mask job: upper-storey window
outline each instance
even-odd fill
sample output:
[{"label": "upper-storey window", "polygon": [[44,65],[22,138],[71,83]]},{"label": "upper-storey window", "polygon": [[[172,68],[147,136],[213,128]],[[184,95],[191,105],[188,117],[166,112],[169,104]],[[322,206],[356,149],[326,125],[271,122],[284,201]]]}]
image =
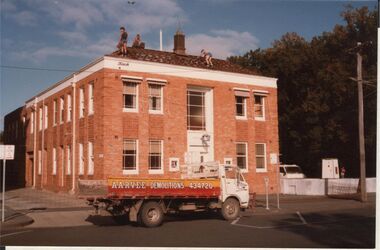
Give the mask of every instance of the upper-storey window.
[{"label": "upper-storey window", "polygon": [[236,113],[236,115],[235,113],[237,119],[246,119],[247,117],[247,107],[246,102],[247,104],[247,99],[249,96],[249,90],[234,90],[235,97]]},{"label": "upper-storey window", "polygon": [[35,112],[33,111],[31,112],[30,123],[30,133],[32,134],[34,131],[34,122]]},{"label": "upper-storey window", "polygon": [[94,112],[94,92],[93,94],[94,85],[92,81],[88,86],[88,115],[92,115]]},{"label": "upper-storey window", "polygon": [[138,90],[138,86],[137,83],[129,82],[125,82],[124,80],[123,85],[123,95],[124,105],[124,109],[130,111],[137,111],[137,100],[138,98],[137,94]]},{"label": "upper-storey window", "polygon": [[57,124],[58,114],[57,104],[57,100],[54,100],[53,105],[53,125],[55,126]]},{"label": "upper-storey window", "polygon": [[47,129],[48,127],[48,106],[46,105],[44,105],[44,129]]},{"label": "upper-storey window", "polygon": [[72,117],[72,105],[71,94],[68,94],[67,97],[67,120],[68,122],[71,121]]},{"label": "upper-storey window", "polygon": [[255,120],[264,121],[265,119],[265,100],[268,93],[267,91],[254,91],[254,112]]},{"label": "upper-storey window", "polygon": [[85,108],[84,101],[84,89],[82,86],[79,90],[79,116],[81,119],[84,115]]},{"label": "upper-storey window", "polygon": [[59,117],[60,123],[63,123],[64,121],[64,97],[62,97],[60,98],[60,102]]},{"label": "upper-storey window", "polygon": [[205,92],[203,91],[189,90],[187,92],[187,129],[190,130],[204,130],[206,129],[205,114]]},{"label": "upper-storey window", "polygon": [[153,84],[149,84],[149,112],[154,113],[161,113],[162,111],[163,97],[162,99],[163,86],[161,85]]},{"label": "upper-storey window", "polygon": [[39,130],[42,130],[43,124],[43,111],[41,106],[39,109]]}]

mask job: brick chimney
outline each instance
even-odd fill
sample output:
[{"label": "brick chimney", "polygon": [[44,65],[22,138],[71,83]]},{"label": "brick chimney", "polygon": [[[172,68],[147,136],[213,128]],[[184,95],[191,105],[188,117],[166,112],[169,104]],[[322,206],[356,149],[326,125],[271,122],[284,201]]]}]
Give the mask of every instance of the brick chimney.
[{"label": "brick chimney", "polygon": [[174,47],[173,52],[177,54],[185,55],[186,54],[185,50],[185,36],[181,30],[179,29],[178,29],[175,34],[174,37]]}]

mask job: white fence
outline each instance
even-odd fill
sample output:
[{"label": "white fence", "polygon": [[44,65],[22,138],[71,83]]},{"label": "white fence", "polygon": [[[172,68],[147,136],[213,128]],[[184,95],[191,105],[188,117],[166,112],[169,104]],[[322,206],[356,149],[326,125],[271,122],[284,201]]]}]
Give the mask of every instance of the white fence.
[{"label": "white fence", "polygon": [[[307,178],[303,179],[281,179],[281,194],[306,195],[316,195],[339,194],[343,194],[356,193],[358,185],[358,179],[349,178],[341,179],[316,179]],[[376,192],[376,178],[366,178],[366,184],[367,192]]]}]

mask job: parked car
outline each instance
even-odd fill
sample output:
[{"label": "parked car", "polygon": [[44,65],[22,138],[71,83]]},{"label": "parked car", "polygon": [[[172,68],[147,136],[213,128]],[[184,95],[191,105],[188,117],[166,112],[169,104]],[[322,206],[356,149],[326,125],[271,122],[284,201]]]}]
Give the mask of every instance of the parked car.
[{"label": "parked car", "polygon": [[291,165],[280,165],[280,174],[281,178],[304,178],[306,177],[302,170],[299,166],[294,164],[289,164]]}]

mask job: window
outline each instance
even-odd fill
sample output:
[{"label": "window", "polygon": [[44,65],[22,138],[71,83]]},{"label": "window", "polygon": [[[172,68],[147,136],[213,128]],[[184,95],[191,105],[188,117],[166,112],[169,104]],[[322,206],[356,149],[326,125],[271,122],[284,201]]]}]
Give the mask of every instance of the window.
[{"label": "window", "polygon": [[159,172],[161,173],[163,172],[162,165],[162,159],[163,161],[162,152],[162,141],[160,140],[150,140],[149,143],[149,169],[151,173],[155,173]]},{"label": "window", "polygon": [[68,94],[67,97],[67,122],[71,121],[72,117],[72,105],[71,94]]},{"label": "window", "polygon": [[40,107],[39,110],[39,130],[42,130],[43,120],[42,107]]},{"label": "window", "polygon": [[247,104],[247,99],[250,95],[249,89],[236,89],[235,87],[234,91],[236,108],[236,118],[239,119],[246,119],[247,117],[247,107],[246,102]]},{"label": "window", "polygon": [[265,120],[265,112],[264,99],[265,97],[261,95],[254,95],[254,107],[255,119],[258,120]]},{"label": "window", "polygon": [[93,142],[88,142],[88,175],[93,175],[94,173],[94,157],[93,146]]},{"label": "window", "polygon": [[163,87],[162,85],[154,84],[149,84],[149,111],[152,113],[162,113],[163,109],[162,105],[163,103],[162,95]]},{"label": "window", "polygon": [[71,146],[69,145],[67,145],[66,150],[66,167],[67,171],[66,172],[67,175],[71,175]]},{"label": "window", "polygon": [[57,105],[57,100],[54,100],[53,107],[53,111],[54,115],[53,116],[53,125],[55,126],[57,123],[58,114]]},{"label": "window", "polygon": [[246,118],[246,98],[241,96],[235,96],[236,108],[236,117],[239,118]]},{"label": "window", "polygon": [[126,172],[122,171],[125,173],[137,173],[137,142],[138,141],[134,140],[125,139],[123,143],[123,170],[127,171]]},{"label": "window", "polygon": [[138,97],[137,98],[138,88],[137,83],[124,81],[123,84],[123,94],[124,110],[127,111],[137,111],[138,109],[137,101]]},{"label": "window", "polygon": [[33,112],[35,111],[31,112],[30,123],[30,133],[33,134],[34,132],[34,119],[35,113]]},{"label": "window", "polygon": [[61,166],[61,186],[65,185],[64,184],[64,172],[65,166],[64,168],[65,164],[64,166],[65,161],[64,163],[65,157],[64,148],[62,144],[60,147]]},{"label": "window", "polygon": [[255,149],[256,157],[255,155],[256,161],[256,171],[259,172],[265,172],[266,170],[266,144],[262,143],[258,143],[255,145]]},{"label": "window", "polygon": [[53,151],[53,156],[52,154],[53,160],[53,165],[52,174],[55,175],[56,175],[57,169],[57,156],[56,149],[54,146]]},{"label": "window", "polygon": [[237,161],[237,165],[239,168],[247,171],[248,170],[247,163],[247,143],[245,142],[238,142],[240,143],[236,143],[236,151]]},{"label": "window", "polygon": [[84,160],[83,145],[84,144],[80,143],[78,144],[79,150],[79,175],[83,175],[84,173]]},{"label": "window", "polygon": [[42,173],[42,151],[40,150],[38,150],[38,175],[41,175]]},{"label": "window", "polygon": [[88,89],[88,115],[92,115],[94,112],[94,97],[93,90],[94,84],[92,83],[90,83]]},{"label": "window", "polygon": [[205,130],[206,126],[205,117],[205,93],[201,91],[197,91],[189,90],[187,92],[187,129],[190,130]]},{"label": "window", "polygon": [[60,123],[63,123],[64,121],[64,97],[61,97],[60,100],[60,109],[59,113],[60,111],[59,115]]},{"label": "window", "polygon": [[85,108],[84,105],[84,89],[82,86],[79,90],[79,116],[81,119],[84,115]]},{"label": "window", "polygon": [[44,105],[44,129],[47,129],[48,127],[48,106],[46,105]]}]

